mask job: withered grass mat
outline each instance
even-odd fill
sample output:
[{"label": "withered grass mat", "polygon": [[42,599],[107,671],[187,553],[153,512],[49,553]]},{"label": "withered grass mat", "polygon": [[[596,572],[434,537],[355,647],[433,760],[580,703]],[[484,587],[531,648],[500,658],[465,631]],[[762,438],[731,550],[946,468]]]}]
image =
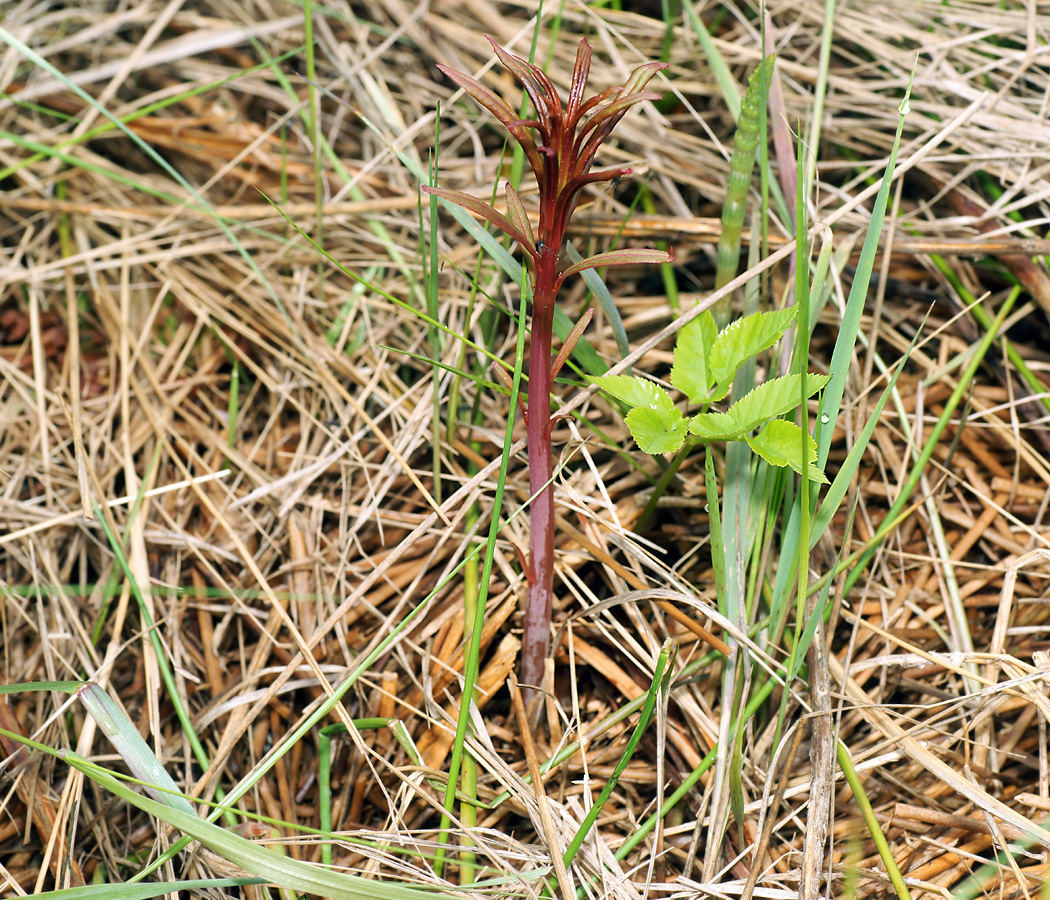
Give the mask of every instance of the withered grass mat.
[{"label": "withered grass mat", "polygon": [[[716,613],[702,448],[686,461],[643,531],[635,528],[666,461],[635,448],[618,409],[569,370],[555,392],[569,413],[554,428],[558,527],[553,691],[523,729],[507,682],[518,666],[529,470],[519,443],[511,456],[482,635],[467,780],[445,822],[442,811],[462,697],[465,597],[476,589],[463,558],[486,540],[510,407],[481,349],[513,366],[520,290],[444,210],[435,234],[419,186],[438,138],[439,183],[489,199],[514,165],[493,120],[436,69],[439,62],[477,77],[516,106],[522,97],[481,34],[527,58],[536,28],[535,2],[328,2],[314,7],[310,61],[302,6],[278,1],[56,4],[12,0],[4,6],[0,78],[0,679],[4,683],[92,680],[111,693],[186,794],[213,802],[267,767],[236,807],[279,824],[237,827],[291,857],[386,881],[474,896],[700,897],[897,896],[834,747],[842,742],[911,897],[1037,897],[1045,889],[1049,840],[1031,826],[1050,817],[1047,722],[1050,711],[1050,285],[1045,262],[1050,195],[1048,4],[876,2],[835,6],[828,62],[822,65],[823,6],[770,1],[766,41],[777,57],[770,132],[812,138],[815,94],[823,97],[812,193],[813,259],[827,246],[829,299],[812,338],[810,371],[826,371],[908,81],[915,75],[885,225],[827,472],[841,465],[903,354],[903,369],[842,507],[811,556],[811,584],[831,575],[829,614],[784,704],[781,687],[730,733],[721,656],[697,636],[701,628],[747,649],[754,688],[786,655],[760,628],[779,558],[780,522],[749,559],[756,631],[735,634]],[[594,47],[593,90],[621,83],[634,66],[665,53],[670,65],[653,84],[666,98],[631,110],[598,161],[635,170],[624,182],[586,194],[575,217],[574,244],[593,253],[616,242],[674,248],[675,301],[684,311],[710,294],[734,121],[693,19],[701,20],[739,90],[763,56],[757,7],[703,3],[664,22],[660,2],[544,4],[534,56],[564,93],[580,36]],[[180,835],[18,738],[18,734],[126,773],[125,763],[69,694],[42,690],[0,696],[0,890],[6,896],[131,879]],[[657,267],[619,267],[604,275],[629,340],[628,366],[666,379],[677,317]],[[871,544],[988,326],[1010,295],[1008,320],[956,405],[906,508],[848,592],[842,565]],[[675,676],[583,845],[567,868],[559,861],[628,746],[664,640],[676,642]],[[763,303],[784,303],[794,278],[786,259],[794,225],[771,200],[765,253],[785,252],[761,283]],[[369,652],[397,633],[321,724],[350,724],[349,733],[285,740]],[[193,844],[149,877],[168,881],[244,873]],[[606,365],[624,361],[608,316],[599,313],[585,336]],[[209,765],[204,771],[161,675],[167,668]],[[560,301],[573,321],[593,299],[577,278]],[[426,316],[433,240],[439,266],[435,329]],[[155,157],[70,88],[71,81],[119,120]],[[323,797],[320,753],[331,752],[331,799]],[[535,789],[529,772],[568,748]],[[23,44],[67,77],[62,81],[20,50]],[[265,889],[246,885],[216,892],[256,898]],[[731,749],[693,778],[714,746]],[[676,790],[682,795],[657,824],[652,817]],[[748,222],[761,208],[756,172]]]}]

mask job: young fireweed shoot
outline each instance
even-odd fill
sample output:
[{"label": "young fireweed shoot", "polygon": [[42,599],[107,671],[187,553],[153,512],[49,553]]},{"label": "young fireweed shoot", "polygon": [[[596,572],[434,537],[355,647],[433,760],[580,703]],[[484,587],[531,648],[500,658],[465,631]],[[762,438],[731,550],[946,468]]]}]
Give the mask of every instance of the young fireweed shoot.
[{"label": "young fireweed shoot", "polygon": [[495,55],[521,84],[530,101],[534,117],[522,119],[503,98],[470,76],[444,66],[438,68],[500,122],[522,149],[538,188],[538,221],[535,228],[522,199],[510,183],[505,184],[506,216],[486,202],[460,191],[424,186],[424,191],[452,201],[499,228],[519,244],[525,257],[533,302],[530,332],[528,403],[522,408],[526,423],[531,502],[530,548],[520,682],[527,687],[540,685],[549,648],[554,578],[554,529],[551,388],[558,371],[571,354],[589,320],[589,312],[575,326],[552,363],[552,337],[555,303],[559,290],[569,277],[595,267],[671,262],[671,252],[633,248],[604,252],[563,268],[558,264],[571,216],[585,187],[630,175],[630,168],[592,169],[597,152],[629,109],[640,102],[660,99],[662,95],[644,88],[666,64],[652,61],[636,68],[622,86],[608,88],[591,96],[585,96],[593,52],[585,39],[579,43],[567,100],[564,105],[554,85],[540,68],[506,51],[489,37]]}]

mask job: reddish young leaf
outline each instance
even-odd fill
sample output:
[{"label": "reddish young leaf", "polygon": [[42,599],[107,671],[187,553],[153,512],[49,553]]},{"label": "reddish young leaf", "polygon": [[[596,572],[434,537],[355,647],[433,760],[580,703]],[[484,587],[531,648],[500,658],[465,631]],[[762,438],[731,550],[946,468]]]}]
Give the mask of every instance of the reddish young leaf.
[{"label": "reddish young leaf", "polygon": [[623,91],[624,95],[639,91],[654,77],[656,73],[668,68],[669,64],[657,61],[653,61],[642,65],[636,68],[628,79],[624,86]]},{"label": "reddish young leaf", "polygon": [[574,127],[577,116],[583,103],[583,97],[591,66],[592,52],[587,40],[583,39],[579,44],[566,109],[566,126],[570,129]]},{"label": "reddish young leaf", "polygon": [[504,100],[479,82],[463,73],[444,65],[438,64],[437,68],[446,75],[481,105],[495,116],[505,126],[510,127],[517,118],[516,114]]},{"label": "reddish young leaf", "polygon": [[573,127],[588,114],[602,103],[609,99],[620,95],[622,91],[622,87],[618,86],[614,86],[604,90],[599,93],[594,95],[582,104],[576,116],[577,121],[573,123]]},{"label": "reddish young leaf", "polygon": [[609,168],[592,171],[581,177],[575,179],[571,182],[570,187],[581,188],[585,185],[595,183],[599,183],[605,181],[614,181],[632,174],[633,170],[628,167],[611,167]]},{"label": "reddish young leaf", "polygon": [[568,277],[579,272],[597,267],[639,264],[659,264],[673,261],[673,252],[668,252],[643,248],[626,248],[598,254],[583,260],[567,268],[559,277],[559,285]]},{"label": "reddish young leaf", "polygon": [[531,222],[519,195],[508,180],[505,186],[509,219],[528,240],[524,242],[519,239],[519,243],[531,256],[536,257],[535,236]]},{"label": "reddish young leaf", "polygon": [[534,171],[539,171],[540,161],[535,142],[527,127],[535,123],[522,121],[512,109],[496,94],[474,79],[447,66],[439,65],[438,68],[505,126],[522,147]]},{"label": "reddish young leaf", "polygon": [[660,99],[661,93],[643,91],[615,100],[592,115],[583,125],[576,136],[573,147],[578,167],[585,170],[589,168],[599,147],[609,136],[616,125],[631,106],[642,101]]},{"label": "reddish young leaf", "polygon": [[642,91],[623,96],[613,101],[593,114],[582,126],[579,133],[579,137],[583,137],[591,130],[602,124],[612,120],[608,127],[609,132],[619,121],[630,106],[642,101],[660,99],[662,95],[658,92]]},{"label": "reddish young leaf", "polygon": [[551,381],[555,379],[593,317],[594,313],[593,307],[589,307],[574,326],[559,351],[551,370]]},{"label": "reddish young leaf", "polygon": [[531,254],[535,255],[535,247],[532,241],[514,224],[489,204],[482,201],[465,192],[423,185],[422,190],[427,193],[448,200],[461,206],[488,221],[517,241]]},{"label": "reddish young leaf", "polygon": [[555,88],[542,70],[525,60],[505,51],[491,36],[485,35],[497,56],[508,70],[516,76],[526,90],[541,121],[561,113],[561,103]]}]

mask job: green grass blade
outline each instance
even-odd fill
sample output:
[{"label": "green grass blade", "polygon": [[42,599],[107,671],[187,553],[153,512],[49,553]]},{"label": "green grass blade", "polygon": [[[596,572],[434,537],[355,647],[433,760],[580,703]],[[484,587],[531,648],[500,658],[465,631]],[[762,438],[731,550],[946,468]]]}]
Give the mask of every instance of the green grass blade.
[{"label": "green grass blade", "polygon": [[[191,197],[199,209],[205,212],[213,219],[264,289],[269,299],[280,313],[290,334],[306,360],[316,361],[316,356],[310,353],[296,325],[296,321],[290,316],[280,297],[253,256],[239,239],[225,219],[217,215],[211,204],[191,185],[187,179],[160,154],[94,98],[57,69],[49,62],[4,28],[0,27],[0,40],[16,51],[35,66],[47,72],[62,82],[75,94],[120,130]],[[188,206],[185,200],[172,197],[171,203],[180,206]],[[70,159],[70,164],[81,167],[85,165],[83,160]]]},{"label": "green grass blade", "polygon": [[805,176],[808,183],[812,183],[815,176],[816,160],[819,152],[825,100],[826,100],[831,51],[835,34],[834,23],[836,0],[825,0],[825,12],[817,71],[817,78],[813,96],[813,105],[809,131],[806,142],[811,151],[807,161],[807,169]]},{"label": "green grass blade", "polygon": [[[617,850],[614,855],[619,860],[625,859],[641,840],[651,832],[659,820],[667,815],[699,782],[702,777],[714,764],[721,751],[717,743],[685,779],[678,789],[668,796],[663,805],[638,828]],[[742,713],[745,721],[751,718],[767,700],[774,688],[782,684],[781,679],[770,676],[763,683],[752,695]]]},{"label": "green grass blade", "polygon": [[[128,125],[137,120],[155,113],[226,85],[239,79],[247,78],[265,68],[271,68],[271,62],[267,62],[246,69],[240,70],[226,77],[203,84],[135,110],[119,118],[120,123]],[[0,170],[0,183],[19,171],[53,155],[63,149],[83,144],[110,133],[115,129],[107,122],[80,134],[69,137],[28,157],[19,160]],[[282,54],[271,61],[275,64],[300,55],[304,47],[297,47]],[[82,165],[84,161],[75,159],[75,165]],[[17,98],[7,97],[17,103]],[[52,110],[48,114],[57,115]]]},{"label": "green grass blade", "polygon": [[685,2],[683,5],[690,24],[697,37],[725,101],[735,120],[740,114],[742,93],[738,84],[704,24],[695,10],[692,2]]},{"label": "green grass blade", "polygon": [[[934,254],[931,258],[934,264],[947,278],[962,300],[969,308],[971,313],[983,328],[988,329],[992,324],[992,318],[969,290],[943,257]],[[1046,387],[1032,370],[1027,362],[1020,354],[1011,342],[1004,337],[1003,344],[1008,360],[1046,409],[1050,412],[1050,398],[1047,394]]]},{"label": "green grass blade", "polygon": [[884,176],[872,210],[871,217],[833,352],[830,367],[831,379],[826,387],[820,405],[816,436],[818,447],[817,467],[823,468],[827,460],[834,429],[821,427],[824,422],[833,423],[838,416],[862,315],[881,234],[906,114],[910,108],[911,83],[900,105],[897,129]]},{"label": "green grass blade", "polygon": [[159,802],[195,815],[194,807],[183,795],[177,785],[157,758],[132,722],[128,719],[121,708],[99,684],[90,683],[82,687],[78,692],[79,699],[137,779],[145,785],[151,785],[160,790],[150,791]]},{"label": "green grass blade", "polygon": [[[389,650],[412,627],[433,601],[482,548],[475,547],[413,608],[392,628],[390,633],[374,648],[359,660],[350,673],[335,687],[330,695],[293,730],[285,734],[256,766],[251,775],[230,790],[225,806],[212,811],[207,820],[213,821],[252,789],[265,776],[284,753],[330,715],[346,694],[371,667],[378,658]],[[143,871],[137,874],[133,880],[139,880],[146,877],[187,846],[189,837],[180,840],[150,863]]]},{"label": "green grass blade", "polygon": [[863,788],[863,784],[854,767],[848,749],[841,741],[836,741],[837,759],[857,803],[861,810],[862,815],[899,900],[911,900],[910,892],[879,822]]},{"label": "green grass blade", "polygon": [[[432,387],[433,422],[431,427],[432,437],[432,460],[433,495],[439,504],[442,500],[441,457],[442,449],[441,408],[442,403],[439,361],[442,353],[441,330],[431,325],[430,332],[430,351],[434,362],[431,373]],[[438,217],[437,197],[430,195],[428,204],[429,220],[429,256],[425,263],[426,274],[425,289],[428,316],[436,322],[439,318],[438,276],[439,266],[437,239],[440,232]],[[430,168],[430,185],[436,187],[440,142],[440,105],[435,115],[435,131],[433,155]],[[420,228],[421,237],[424,231]]]},{"label": "green grass blade", "polygon": [[169,663],[168,657],[137,580],[131,570],[121,542],[117,538],[98,505],[92,501],[95,516],[104,530],[112,551],[134,597],[154,651],[156,665],[177,718],[198,763],[206,771],[210,764],[207,754],[197,734],[176,683]]},{"label": "green grass blade", "polygon": [[[889,398],[895,389],[897,381],[904,368],[904,363],[917,345],[929,313],[927,313],[915,334],[907,352],[903,356],[873,408],[864,427],[858,435],[823,498],[813,520],[810,542],[811,550],[826,530],[840,506],[858,469],[876,426]],[[831,423],[822,423],[832,427]]]},{"label": "green grass blade", "polygon": [[0,685],[0,696],[11,694],[42,690],[49,691],[59,691],[65,693],[75,693],[85,686],[85,681],[47,681],[45,682],[30,682]]},{"label": "green grass blade", "polygon": [[198,817],[195,812],[175,808],[137,793],[106,770],[71,752],[60,751],[61,757],[105,790],[154,817],[178,829],[224,859],[269,882],[300,893],[315,894],[340,900],[418,900],[421,894],[443,894],[448,892],[439,889],[380,881],[328,870],[268,849],[233,832]]}]

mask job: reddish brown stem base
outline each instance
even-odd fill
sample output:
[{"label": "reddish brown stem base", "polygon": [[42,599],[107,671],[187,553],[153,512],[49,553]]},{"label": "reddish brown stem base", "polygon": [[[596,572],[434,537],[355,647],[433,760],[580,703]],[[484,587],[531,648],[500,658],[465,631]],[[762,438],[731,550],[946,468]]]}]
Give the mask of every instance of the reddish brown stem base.
[{"label": "reddish brown stem base", "polygon": [[525,605],[521,673],[522,686],[541,687],[544,676],[545,662],[549,652],[554,583],[555,527],[553,487],[551,483],[553,462],[550,428],[551,355],[556,267],[553,253],[543,252],[537,269],[531,333],[527,433],[530,493],[532,497],[530,516],[530,575]]}]

